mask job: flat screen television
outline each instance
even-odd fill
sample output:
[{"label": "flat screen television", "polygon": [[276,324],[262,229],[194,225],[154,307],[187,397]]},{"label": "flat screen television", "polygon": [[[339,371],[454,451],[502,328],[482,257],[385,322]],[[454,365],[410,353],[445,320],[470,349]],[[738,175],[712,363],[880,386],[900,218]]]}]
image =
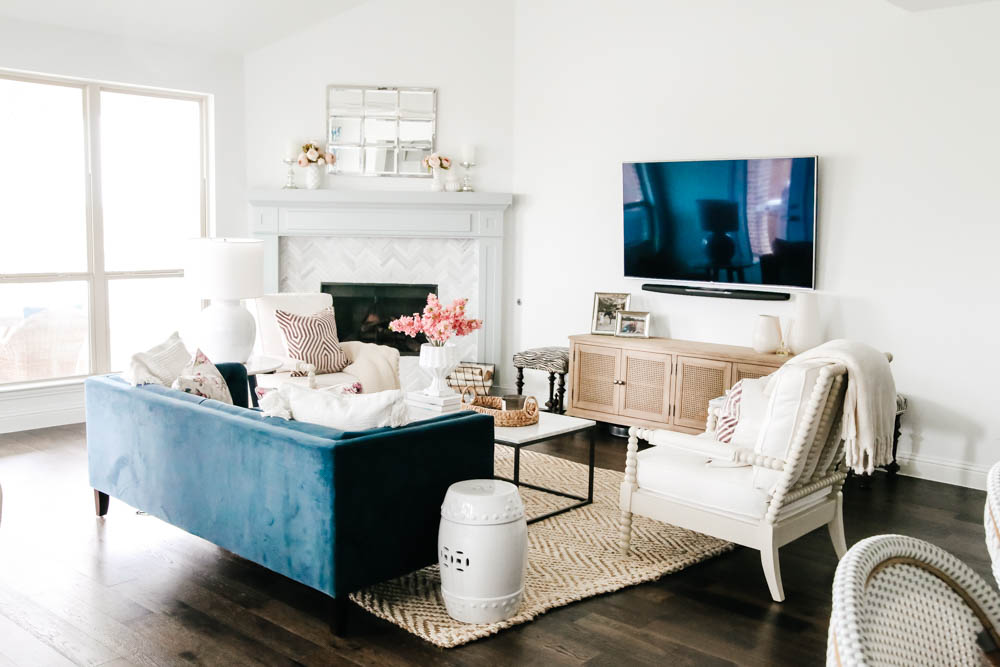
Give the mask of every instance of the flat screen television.
[{"label": "flat screen television", "polygon": [[671,284],[777,289],[781,288],[814,289],[816,221],[816,157],[790,157],[783,158],[623,163],[624,268],[626,277],[649,279]]}]

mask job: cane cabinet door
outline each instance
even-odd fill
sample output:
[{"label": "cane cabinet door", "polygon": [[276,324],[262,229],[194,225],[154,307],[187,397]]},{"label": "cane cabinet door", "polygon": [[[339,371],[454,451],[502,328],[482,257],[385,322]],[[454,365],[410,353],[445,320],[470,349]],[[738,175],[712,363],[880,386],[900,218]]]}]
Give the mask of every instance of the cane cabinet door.
[{"label": "cane cabinet door", "polygon": [[624,416],[667,423],[669,419],[670,409],[670,379],[672,360],[672,355],[631,350],[622,350],[618,414]]},{"label": "cane cabinet door", "polygon": [[617,413],[619,388],[618,382],[622,351],[618,349],[583,344],[574,346],[572,381],[572,407],[612,414]]},{"label": "cane cabinet door", "polygon": [[745,379],[755,379],[769,375],[777,370],[777,368],[766,366],[744,363],[735,363],[732,381],[734,385],[738,381]]},{"label": "cane cabinet door", "polygon": [[708,402],[712,399],[722,395],[732,384],[732,363],[715,360],[678,356],[677,361],[673,424],[702,430],[706,426]]}]

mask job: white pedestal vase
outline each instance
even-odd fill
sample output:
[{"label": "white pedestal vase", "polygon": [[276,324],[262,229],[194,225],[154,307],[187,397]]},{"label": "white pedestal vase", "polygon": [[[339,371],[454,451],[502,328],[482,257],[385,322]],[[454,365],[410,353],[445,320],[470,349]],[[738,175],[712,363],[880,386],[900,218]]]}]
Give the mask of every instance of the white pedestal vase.
[{"label": "white pedestal vase", "polygon": [[777,351],[781,343],[782,337],[780,325],[780,321],[777,316],[769,315],[759,315],[757,321],[753,336],[752,347],[756,352],[763,354],[769,354]]},{"label": "white pedestal vase", "polygon": [[442,596],[449,615],[462,622],[479,624],[499,622],[516,614],[523,598],[527,551],[527,529],[523,505],[517,489],[512,483],[498,480],[468,480],[450,485],[442,506],[438,543]]},{"label": "white pedestal vase", "polygon": [[421,391],[426,395],[440,397],[456,395],[455,391],[447,385],[446,379],[458,364],[456,348],[453,344],[447,344],[443,346],[435,346],[429,343],[424,343],[420,348],[419,367],[431,378],[431,384]]},{"label": "white pedestal vase", "polygon": [[322,187],[323,179],[323,168],[319,165],[313,164],[304,168],[305,172],[305,184],[307,189],[312,190],[320,189]]},{"label": "white pedestal vase", "polygon": [[445,187],[445,183],[444,170],[439,167],[432,167],[432,174],[431,191],[444,191]]}]

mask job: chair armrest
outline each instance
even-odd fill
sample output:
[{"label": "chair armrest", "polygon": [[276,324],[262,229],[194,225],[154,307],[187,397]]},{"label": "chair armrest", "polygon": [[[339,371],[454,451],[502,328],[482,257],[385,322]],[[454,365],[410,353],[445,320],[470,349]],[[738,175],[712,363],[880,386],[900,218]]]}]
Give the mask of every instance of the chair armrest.
[{"label": "chair armrest", "polygon": [[725,401],[725,395],[711,400],[708,403],[705,433],[713,434],[717,431],[718,419],[721,414],[721,409]]},{"label": "chair armrest", "polygon": [[752,450],[744,448],[737,448],[732,450],[732,460],[738,462],[779,471],[783,471],[785,464],[784,460],[758,454]]},{"label": "chair armrest", "polygon": [[399,369],[399,351],[392,347],[354,341],[346,341],[340,344],[351,362],[343,371],[358,378],[362,385],[362,392],[371,393],[400,388]]}]

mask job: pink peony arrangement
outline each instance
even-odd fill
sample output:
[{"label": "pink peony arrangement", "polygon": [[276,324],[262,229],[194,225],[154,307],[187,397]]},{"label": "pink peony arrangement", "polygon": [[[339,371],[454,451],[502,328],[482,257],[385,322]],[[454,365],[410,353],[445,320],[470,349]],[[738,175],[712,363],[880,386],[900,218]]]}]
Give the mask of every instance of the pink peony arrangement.
[{"label": "pink peony arrangement", "polygon": [[298,166],[302,167],[306,167],[314,164],[319,165],[323,165],[327,164],[332,165],[335,163],[335,156],[331,153],[326,152],[317,144],[313,142],[307,142],[301,146],[301,151],[297,159]]},{"label": "pink peony arrangement", "polygon": [[425,168],[429,170],[433,168],[450,169],[451,165],[451,160],[448,158],[435,153],[423,158],[422,163]]},{"label": "pink peony arrangement", "polygon": [[422,313],[415,313],[411,316],[402,316],[390,322],[389,327],[391,331],[404,334],[414,338],[421,333],[425,334],[431,345],[442,346],[453,336],[465,336],[481,328],[483,324],[482,320],[466,318],[465,309],[468,299],[462,298],[456,299],[450,306],[442,306],[436,294],[430,293],[427,298],[427,304]]}]

